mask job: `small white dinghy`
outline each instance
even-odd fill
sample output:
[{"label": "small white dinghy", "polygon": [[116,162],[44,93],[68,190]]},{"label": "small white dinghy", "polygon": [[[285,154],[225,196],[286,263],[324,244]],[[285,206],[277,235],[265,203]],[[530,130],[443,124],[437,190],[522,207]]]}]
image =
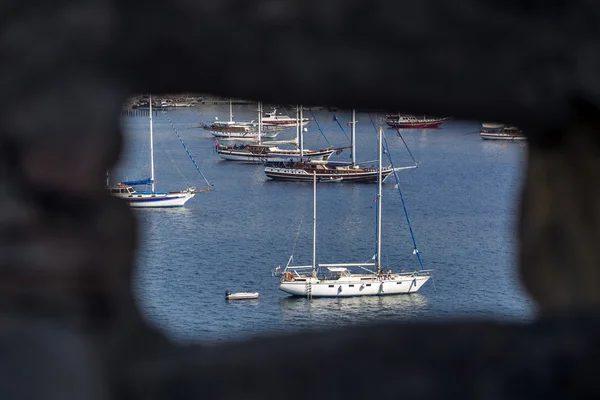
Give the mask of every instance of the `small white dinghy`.
[{"label": "small white dinghy", "polygon": [[255,299],[259,297],[259,293],[257,292],[244,292],[232,293],[228,291],[226,291],[225,295],[225,299],[228,300],[238,300],[251,299]]}]

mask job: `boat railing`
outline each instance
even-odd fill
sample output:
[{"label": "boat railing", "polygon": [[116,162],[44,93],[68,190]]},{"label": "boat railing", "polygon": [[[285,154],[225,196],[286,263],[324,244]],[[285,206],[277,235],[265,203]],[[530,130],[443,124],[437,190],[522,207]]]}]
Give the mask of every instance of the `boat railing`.
[{"label": "boat railing", "polygon": [[371,266],[375,266],[375,263],[337,263],[335,264],[318,264],[319,267],[354,267]]},{"label": "boat railing", "polygon": [[394,273],[394,275],[403,276],[429,276],[430,274],[433,270],[429,269],[427,270],[421,270],[409,272],[406,272]]}]

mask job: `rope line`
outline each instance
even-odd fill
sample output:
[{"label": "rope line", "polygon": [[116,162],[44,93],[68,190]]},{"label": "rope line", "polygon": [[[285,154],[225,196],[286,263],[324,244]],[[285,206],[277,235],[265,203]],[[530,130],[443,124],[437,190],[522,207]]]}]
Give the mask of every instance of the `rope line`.
[{"label": "rope line", "polygon": [[296,234],[296,238],[295,238],[291,254],[293,256],[298,240],[301,230],[302,227],[303,217],[301,217],[299,226]]},{"label": "rope line", "polygon": [[187,147],[180,136],[172,121],[166,111],[167,110],[163,110],[163,112],[171,126],[175,134],[178,138],[183,147],[196,169],[206,182],[207,186],[211,187],[213,186],[207,179],[200,169],[198,165],[189,151]]},{"label": "rope line", "polygon": [[383,140],[387,155],[392,167],[397,189],[399,193],[404,211],[404,212],[411,236],[413,244],[413,252],[417,257],[422,271],[424,268],[423,263],[418,248],[415,235],[411,225],[405,202],[403,197],[397,172],[394,167],[393,162],[390,156],[389,147],[384,133],[383,136]]},{"label": "rope line", "polygon": [[316,124],[319,130],[326,141],[331,147],[331,144],[325,135],[322,129],[321,128],[320,124],[319,124],[315,115],[314,111],[311,110],[311,113]]},{"label": "rope line", "polygon": [[335,112],[332,112],[333,114],[334,121],[336,121],[338,125],[346,137],[347,140],[350,141],[350,139],[346,133],[343,127],[339,121],[339,120],[336,115]]},{"label": "rope line", "polygon": [[[397,133],[398,135],[402,140],[408,153],[416,166],[418,166],[418,164],[412,153],[405,140],[401,134],[398,128],[397,129]],[[372,124],[375,129],[376,131],[377,129],[376,125],[373,119],[371,114],[368,114]]]}]

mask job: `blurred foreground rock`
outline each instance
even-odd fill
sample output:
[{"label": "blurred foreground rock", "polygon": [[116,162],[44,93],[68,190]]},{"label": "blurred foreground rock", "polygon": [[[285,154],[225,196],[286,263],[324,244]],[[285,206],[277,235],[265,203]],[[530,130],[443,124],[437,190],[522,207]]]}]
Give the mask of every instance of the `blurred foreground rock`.
[{"label": "blurred foreground rock", "polygon": [[[446,2],[255,0],[111,2],[100,0],[24,3],[10,0],[0,5],[0,92],[4,101],[0,115],[0,398],[102,399],[218,398],[222,399],[331,398],[484,398],[488,399],[600,397],[600,387],[593,374],[598,361],[599,175],[598,99],[600,95],[598,5],[591,1],[478,1]],[[115,163],[120,150],[119,111],[126,98],[132,93],[196,92],[277,102],[396,110],[517,123],[526,129],[530,137],[529,160],[520,227],[520,267],[525,285],[539,305],[540,321],[529,325],[448,322],[443,324],[388,325],[293,335],[206,347],[173,345],[144,322],[132,298],[131,279],[137,235],[131,210],[103,190],[105,170]]]}]

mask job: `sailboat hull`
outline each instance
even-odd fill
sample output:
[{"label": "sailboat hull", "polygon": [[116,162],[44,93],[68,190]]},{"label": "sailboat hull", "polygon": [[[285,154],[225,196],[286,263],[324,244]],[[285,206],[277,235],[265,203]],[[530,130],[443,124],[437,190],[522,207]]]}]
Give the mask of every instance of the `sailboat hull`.
[{"label": "sailboat hull", "polygon": [[191,192],[173,192],[169,193],[160,193],[150,194],[134,193],[128,196],[117,196],[126,200],[132,208],[156,208],[179,207],[183,206],[189,200],[195,196],[195,193]]},{"label": "sailboat hull", "polygon": [[[215,131],[211,131],[212,135],[217,138],[251,138],[258,139],[258,132],[246,132],[224,131],[219,132]],[[275,138],[281,131],[269,131],[261,133],[261,138]]]},{"label": "sailboat hull", "polygon": [[345,279],[333,280],[325,280],[321,281],[309,278],[305,280],[285,281],[280,283],[279,289],[289,294],[294,296],[318,298],[319,297],[345,297],[368,296],[379,296],[405,294],[417,292],[429,279],[430,275],[413,275],[403,276],[393,279],[386,279],[351,277]]},{"label": "sailboat hull", "polygon": [[[364,182],[377,182],[378,176],[378,170],[371,168],[349,169],[333,169],[335,168],[323,169],[293,168],[276,167],[267,166],[264,171],[267,177],[274,180],[297,181],[312,182],[313,178],[313,171],[316,173],[317,181]],[[384,181],[394,171],[390,168],[383,171]]]},{"label": "sailboat hull", "polygon": [[[277,152],[264,154],[253,154],[248,152],[231,150],[223,150],[219,149],[217,152],[221,158],[229,161],[233,161],[249,163],[255,163],[257,164],[271,162],[298,162],[302,160],[299,153],[286,154]],[[303,155],[303,160],[315,160],[324,161],[328,160],[334,151],[335,150],[327,150],[325,151],[316,151]]]}]

